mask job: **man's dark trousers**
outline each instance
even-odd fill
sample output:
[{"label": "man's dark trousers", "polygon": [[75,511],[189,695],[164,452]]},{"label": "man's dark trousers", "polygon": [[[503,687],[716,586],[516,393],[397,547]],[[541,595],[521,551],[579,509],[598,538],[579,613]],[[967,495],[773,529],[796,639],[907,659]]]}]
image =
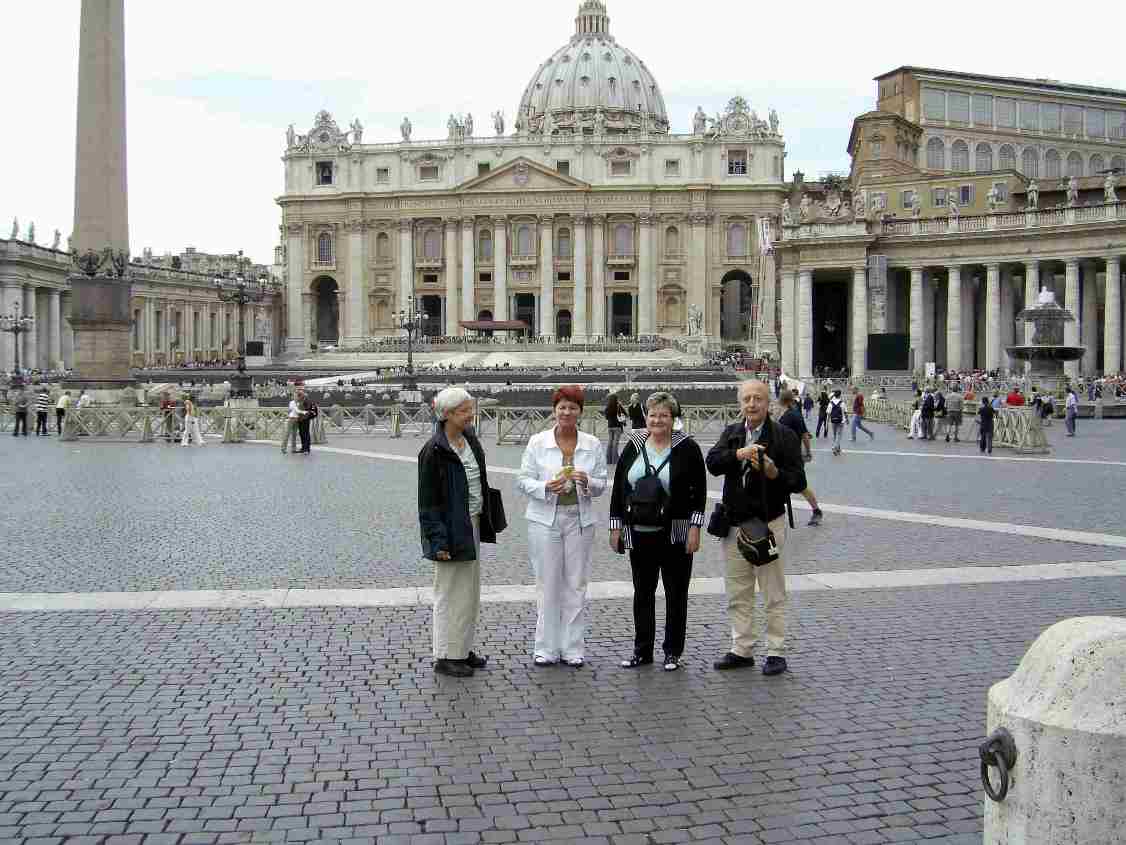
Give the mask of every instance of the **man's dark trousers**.
[{"label": "man's dark trousers", "polygon": [[25,437],[28,436],[27,421],[27,411],[15,411],[15,425],[13,431],[13,436],[19,436],[22,426],[22,432]]},{"label": "man's dark trousers", "polygon": [[36,411],[36,422],[37,426],[36,431],[37,436],[49,436],[49,434],[46,411]]}]

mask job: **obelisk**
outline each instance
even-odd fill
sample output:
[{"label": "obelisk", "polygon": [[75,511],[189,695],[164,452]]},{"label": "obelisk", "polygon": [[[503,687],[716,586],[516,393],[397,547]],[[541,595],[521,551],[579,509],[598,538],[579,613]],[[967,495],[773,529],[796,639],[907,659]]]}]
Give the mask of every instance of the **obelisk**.
[{"label": "obelisk", "polygon": [[128,202],[127,198],[124,0],[82,0],[79,55],[73,248],[77,272],[70,277],[72,292],[69,320],[75,332],[75,368],[81,385],[96,389],[114,389],[132,384],[130,365],[130,338],[132,319],[130,306]]}]

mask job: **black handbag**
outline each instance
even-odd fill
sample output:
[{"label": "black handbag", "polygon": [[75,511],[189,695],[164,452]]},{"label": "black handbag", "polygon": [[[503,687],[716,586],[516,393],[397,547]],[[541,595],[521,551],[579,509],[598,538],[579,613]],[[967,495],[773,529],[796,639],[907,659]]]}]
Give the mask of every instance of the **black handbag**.
[{"label": "black handbag", "polygon": [[500,491],[496,488],[488,487],[488,508],[490,523],[495,533],[499,534],[507,528],[507,520],[502,496]]},{"label": "black handbag", "polygon": [[[779,555],[776,539],[767,522],[758,517],[751,517],[740,525],[736,535],[736,544],[743,557],[754,566],[766,565],[778,559]],[[760,468],[757,472],[748,467],[744,476],[744,484],[746,484],[746,475],[752,473],[758,476],[760,485],[760,502],[765,504],[767,500],[766,480],[765,473],[760,463]],[[792,525],[792,512],[790,512],[790,519]],[[787,507],[789,510],[789,503],[787,499]]]},{"label": "black handbag", "polygon": [[728,537],[731,529],[731,525],[728,513],[725,505],[721,502],[717,502],[709,519],[706,529],[707,533],[715,537],[722,539]]}]

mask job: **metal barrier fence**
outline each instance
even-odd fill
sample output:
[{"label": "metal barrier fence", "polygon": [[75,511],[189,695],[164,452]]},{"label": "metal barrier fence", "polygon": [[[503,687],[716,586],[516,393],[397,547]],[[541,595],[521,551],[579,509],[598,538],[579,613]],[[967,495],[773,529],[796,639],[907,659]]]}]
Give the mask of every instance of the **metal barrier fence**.
[{"label": "metal barrier fence", "polygon": [[[1012,448],[1022,453],[1033,454],[1042,454],[1050,451],[1040,417],[1031,407],[1018,408],[1005,408],[997,411],[994,420],[994,430],[993,445]],[[910,402],[883,399],[867,401],[865,419],[909,431],[915,410]],[[970,405],[963,413],[963,423],[969,431],[975,432],[966,439],[976,439],[978,423],[975,406]]]}]

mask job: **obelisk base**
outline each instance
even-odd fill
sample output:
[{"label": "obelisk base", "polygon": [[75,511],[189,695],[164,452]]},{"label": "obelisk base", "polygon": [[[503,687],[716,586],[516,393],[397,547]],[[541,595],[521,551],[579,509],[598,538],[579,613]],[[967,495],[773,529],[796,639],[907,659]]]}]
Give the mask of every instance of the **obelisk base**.
[{"label": "obelisk base", "polygon": [[131,284],[125,279],[103,276],[72,275],[69,279],[71,290],[71,309],[68,319],[74,331],[75,376],[66,381],[66,388],[74,390],[85,390],[97,402],[136,400],[132,390],[138,386],[131,369],[131,347],[133,322],[131,312]]}]

